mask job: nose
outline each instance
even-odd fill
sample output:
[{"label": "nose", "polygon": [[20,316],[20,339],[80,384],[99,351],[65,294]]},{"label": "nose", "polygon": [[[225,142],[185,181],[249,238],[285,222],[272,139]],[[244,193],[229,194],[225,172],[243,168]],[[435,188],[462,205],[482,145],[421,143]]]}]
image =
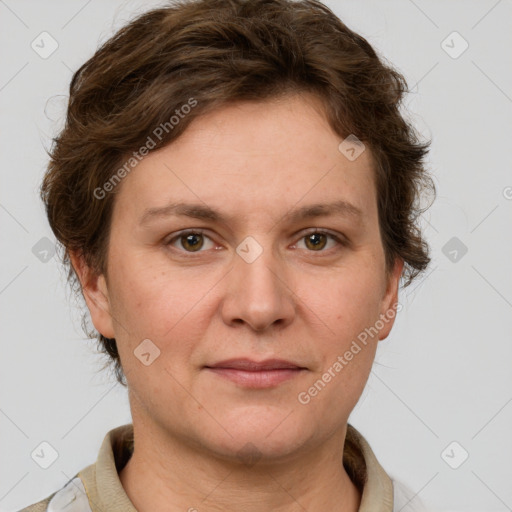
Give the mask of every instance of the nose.
[{"label": "nose", "polygon": [[238,254],[234,256],[234,266],[227,276],[228,281],[225,295],[222,306],[222,314],[224,322],[228,325],[246,324],[256,331],[265,331],[273,326],[283,328],[291,322],[295,314],[295,308],[293,284],[290,280],[290,271],[286,269],[286,263],[274,255],[270,249],[264,248],[260,255],[253,261],[246,259]]}]

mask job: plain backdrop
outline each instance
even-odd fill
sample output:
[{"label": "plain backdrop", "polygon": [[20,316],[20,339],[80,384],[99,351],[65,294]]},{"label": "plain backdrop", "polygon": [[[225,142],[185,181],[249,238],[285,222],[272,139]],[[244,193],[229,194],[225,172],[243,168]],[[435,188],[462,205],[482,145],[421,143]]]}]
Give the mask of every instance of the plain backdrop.
[{"label": "plain backdrop", "polygon": [[[438,190],[436,202],[421,219],[432,253],[432,263],[423,277],[400,295],[403,306],[389,338],[380,342],[375,365],[350,422],[366,436],[384,469],[413,489],[435,511],[494,512],[512,510],[512,229],[512,29],[512,1],[401,0],[381,1],[333,0],[326,2],[347,25],[367,38],[377,51],[405,75],[412,90],[405,102],[409,117],[424,136],[434,140],[428,162]],[[94,462],[106,431],[131,420],[125,389],[116,384],[112,374],[99,371],[104,360],[94,354],[94,342],[86,340],[80,325],[80,308],[71,298],[56,257],[52,255],[54,240],[37,193],[47,161],[45,149],[62,125],[71,73],[93,54],[97,47],[136,14],[165,2],[78,0],[52,1],[0,0],[0,39],[2,62],[0,73],[0,140],[1,160],[0,221],[3,252],[0,279],[1,335],[0,436],[0,511],[13,511],[50,495],[83,467]],[[37,465],[30,455],[45,440],[55,448],[59,458],[46,470]],[[38,37],[47,37],[46,51],[58,46],[46,59],[32,48]]]}]

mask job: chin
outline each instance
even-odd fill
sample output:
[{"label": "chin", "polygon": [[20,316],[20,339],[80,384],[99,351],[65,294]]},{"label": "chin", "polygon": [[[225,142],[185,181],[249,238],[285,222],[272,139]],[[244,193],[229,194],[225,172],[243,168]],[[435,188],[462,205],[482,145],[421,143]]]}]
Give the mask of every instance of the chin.
[{"label": "chin", "polygon": [[[246,464],[254,464],[256,460],[279,461],[285,461],[294,455],[299,448],[304,446],[313,437],[314,433],[309,431],[307,426],[292,420],[293,412],[286,419],[287,413],[279,409],[279,414],[267,412],[266,416],[257,410],[252,414],[246,412],[242,418],[230,418],[224,422],[225,427],[229,434],[223,430],[220,436],[212,435],[203,441],[210,449],[223,459],[239,461]],[[218,435],[219,430],[215,430]]]}]

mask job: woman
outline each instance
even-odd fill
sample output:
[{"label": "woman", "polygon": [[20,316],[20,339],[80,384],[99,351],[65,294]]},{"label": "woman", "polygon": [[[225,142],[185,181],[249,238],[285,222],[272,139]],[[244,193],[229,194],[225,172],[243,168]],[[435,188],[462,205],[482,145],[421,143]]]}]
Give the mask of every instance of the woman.
[{"label": "woman", "polygon": [[111,359],[120,383],[127,386],[133,422],[107,433],[96,462],[81,471],[64,487],[26,511],[107,511],[202,510],[383,512],[419,510],[419,500],[385,472],[365,439],[348,421],[368,379],[378,342],[389,335],[397,310],[400,279],[406,287],[429,264],[428,248],[414,222],[418,195],[424,187],[433,187],[423,163],[429,143],[421,143],[398,109],[407,84],[398,72],[383,64],[366,40],[346,27],[328,8],[316,1],[262,0],[194,0],[147,12],[124,27],[75,73],[71,84],[66,126],[55,141],[41,191],[51,227],[63,248],[70,281],[83,294],[101,347]]}]

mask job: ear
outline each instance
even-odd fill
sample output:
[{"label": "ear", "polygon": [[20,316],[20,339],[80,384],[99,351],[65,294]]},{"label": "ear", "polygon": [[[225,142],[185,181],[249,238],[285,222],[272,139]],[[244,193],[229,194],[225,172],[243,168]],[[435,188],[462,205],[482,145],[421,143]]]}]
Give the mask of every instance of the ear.
[{"label": "ear", "polygon": [[103,274],[97,275],[86,263],[82,255],[69,251],[70,259],[74,269],[80,281],[83,294],[94,326],[99,333],[108,338],[115,338],[112,319],[111,310],[106,280]]},{"label": "ear", "polygon": [[393,326],[396,315],[396,306],[398,302],[398,295],[399,283],[404,264],[404,260],[396,256],[393,269],[388,276],[386,290],[382,302],[381,314],[380,318],[384,326],[379,332],[379,340],[385,339],[389,334]]}]

